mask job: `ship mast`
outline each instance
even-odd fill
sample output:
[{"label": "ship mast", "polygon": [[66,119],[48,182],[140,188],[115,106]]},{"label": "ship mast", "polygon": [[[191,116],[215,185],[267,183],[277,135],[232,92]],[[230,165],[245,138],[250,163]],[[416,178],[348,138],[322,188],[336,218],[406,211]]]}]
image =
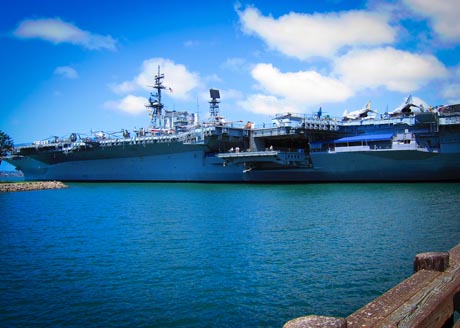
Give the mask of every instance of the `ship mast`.
[{"label": "ship mast", "polygon": [[150,92],[149,103],[145,105],[148,109],[151,121],[151,127],[159,127],[161,120],[162,115],[162,111],[164,106],[161,101],[161,91],[166,88],[163,84],[164,74],[160,73],[160,66],[158,66],[158,72],[155,76],[155,84],[151,87],[157,91],[155,92]]}]

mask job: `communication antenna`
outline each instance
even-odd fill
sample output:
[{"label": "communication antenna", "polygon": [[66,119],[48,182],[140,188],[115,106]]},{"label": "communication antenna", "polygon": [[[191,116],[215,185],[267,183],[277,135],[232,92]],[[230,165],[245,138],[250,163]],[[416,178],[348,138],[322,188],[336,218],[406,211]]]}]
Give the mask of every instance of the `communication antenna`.
[{"label": "communication antenna", "polygon": [[157,122],[160,122],[161,117],[164,106],[161,101],[161,91],[166,88],[163,84],[164,75],[160,71],[160,66],[158,66],[158,73],[154,76],[155,84],[151,87],[157,91],[155,92],[150,92],[149,103],[144,106],[149,108],[149,112],[152,126],[157,128]]}]

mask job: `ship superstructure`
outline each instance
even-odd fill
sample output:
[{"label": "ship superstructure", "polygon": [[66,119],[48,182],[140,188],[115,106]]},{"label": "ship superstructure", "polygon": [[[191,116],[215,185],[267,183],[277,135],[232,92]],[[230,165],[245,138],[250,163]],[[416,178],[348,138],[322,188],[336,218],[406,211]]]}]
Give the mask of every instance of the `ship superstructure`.
[{"label": "ship superstructure", "polygon": [[460,105],[444,106],[427,110],[411,104],[409,100],[398,110],[379,116],[370,107],[370,103],[361,110],[345,114],[342,119],[322,117],[320,111],[317,115],[281,114],[274,117],[270,126],[255,127],[252,122],[226,122],[219,112],[220,92],[214,88],[210,90],[210,115],[208,120],[200,123],[196,113],[170,111],[165,108],[161,100],[164,76],[159,69],[146,107],[150,116],[150,126],[130,132],[125,129],[114,133],[96,132],[89,137],[74,133],[65,138],[56,137],[17,147],[6,160],[24,173],[26,180],[101,181],[172,181],[229,182],[307,182],[340,181],[441,181],[460,180]]}]

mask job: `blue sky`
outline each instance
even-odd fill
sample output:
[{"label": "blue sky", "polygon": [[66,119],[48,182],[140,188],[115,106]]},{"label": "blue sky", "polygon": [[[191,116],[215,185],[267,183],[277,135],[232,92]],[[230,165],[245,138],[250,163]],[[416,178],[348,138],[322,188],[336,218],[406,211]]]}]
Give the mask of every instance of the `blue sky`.
[{"label": "blue sky", "polygon": [[18,143],[68,135],[73,132],[85,134],[92,130],[115,131],[149,126],[149,117],[144,107],[158,64],[166,76],[164,83],[174,91],[164,94],[163,100],[168,109],[198,111],[201,121],[208,119],[208,88],[221,89],[221,113],[230,121],[268,122],[275,113],[292,112],[310,114],[322,107],[323,113],[340,117],[345,109],[349,111],[361,108],[370,100],[374,109],[381,114],[400,105],[408,95],[412,94],[416,102],[431,106],[460,102],[460,7],[457,0],[347,1],[334,0],[318,1],[285,0],[281,1],[185,1],[181,0],[155,1],[52,1],[48,0],[32,1],[3,1],[0,10],[0,87],[0,130],[5,131]]}]

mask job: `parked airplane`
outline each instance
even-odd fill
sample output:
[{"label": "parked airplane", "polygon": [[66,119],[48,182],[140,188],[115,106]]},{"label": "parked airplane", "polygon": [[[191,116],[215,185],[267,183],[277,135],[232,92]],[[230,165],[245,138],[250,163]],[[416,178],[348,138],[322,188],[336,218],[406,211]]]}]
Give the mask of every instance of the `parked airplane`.
[{"label": "parked airplane", "polygon": [[371,102],[369,101],[365,107],[361,109],[353,111],[349,113],[348,113],[346,109],[343,114],[343,120],[350,120],[363,119],[367,119],[375,117],[375,115],[371,116],[369,116],[370,111],[371,112],[376,114],[377,112],[371,109]]}]

